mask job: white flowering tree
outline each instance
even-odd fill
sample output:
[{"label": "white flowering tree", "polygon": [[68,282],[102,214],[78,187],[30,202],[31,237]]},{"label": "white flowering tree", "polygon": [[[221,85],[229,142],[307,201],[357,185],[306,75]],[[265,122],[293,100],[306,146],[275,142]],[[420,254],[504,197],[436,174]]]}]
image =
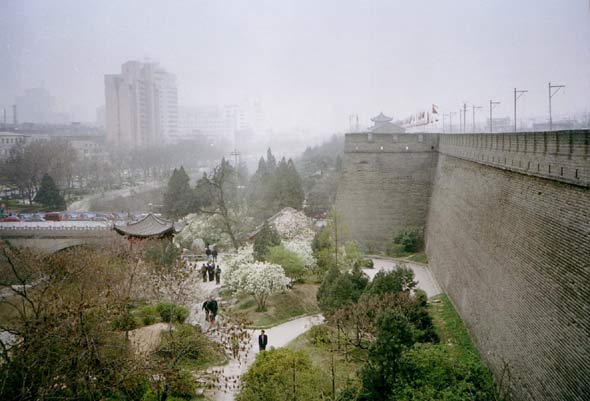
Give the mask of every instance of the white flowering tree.
[{"label": "white flowering tree", "polygon": [[281,238],[283,247],[297,254],[302,260],[306,267],[310,268],[314,267],[316,263],[311,246],[315,233],[313,229],[313,224],[311,219],[302,212],[291,208],[286,208],[276,215],[271,224],[276,230]]},{"label": "white flowering tree", "polygon": [[285,291],[290,281],[281,266],[264,262],[257,262],[253,261],[239,264],[228,265],[224,273],[224,280],[227,286],[233,291],[246,294],[253,296],[257,303],[257,310],[261,311],[265,310],[267,300],[271,295]]}]

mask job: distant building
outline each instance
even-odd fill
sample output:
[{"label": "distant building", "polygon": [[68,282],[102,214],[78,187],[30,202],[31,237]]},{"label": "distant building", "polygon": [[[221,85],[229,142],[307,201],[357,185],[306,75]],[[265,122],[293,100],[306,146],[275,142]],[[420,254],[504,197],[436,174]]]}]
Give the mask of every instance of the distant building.
[{"label": "distant building", "polygon": [[220,106],[201,106],[192,108],[184,107],[180,108],[178,125],[180,138],[187,139],[193,136],[203,135],[217,139],[234,140],[235,136],[242,136],[248,133],[262,133],[266,131],[266,127],[264,115],[262,107],[258,101],[245,100],[240,103]]},{"label": "distant building", "polygon": [[374,125],[368,128],[368,131],[372,133],[388,133],[386,134],[393,133],[391,134],[398,133],[405,133],[405,128],[391,122],[394,119],[385,115],[381,112],[380,114],[370,119]]},{"label": "distant building", "polygon": [[24,146],[28,141],[27,135],[11,132],[0,132],[0,160],[7,159],[10,155],[13,149],[18,146]]},{"label": "distant building", "polygon": [[494,132],[510,132],[514,131],[514,126],[512,121],[510,117],[500,117],[492,119],[492,126],[490,130],[490,120],[488,117],[486,120],[486,131],[489,132],[493,131]]},{"label": "distant building", "polygon": [[136,61],[130,61],[122,64],[122,74],[105,75],[105,122],[107,143],[112,146],[130,148],[159,145],[168,142],[178,134],[178,100],[176,80],[176,76],[164,70],[156,63],[144,63]]},{"label": "distant building", "polygon": [[25,90],[23,96],[17,96],[15,102],[18,122],[22,123],[67,124],[69,121],[67,114],[57,112],[55,99],[45,88],[33,88]]}]

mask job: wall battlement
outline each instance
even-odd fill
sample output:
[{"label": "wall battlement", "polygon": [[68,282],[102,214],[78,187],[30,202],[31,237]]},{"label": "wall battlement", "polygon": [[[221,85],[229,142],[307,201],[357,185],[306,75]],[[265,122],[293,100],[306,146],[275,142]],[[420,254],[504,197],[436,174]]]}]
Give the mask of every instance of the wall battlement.
[{"label": "wall battlement", "polygon": [[498,168],[586,187],[590,187],[590,130],[579,130],[577,131],[560,131],[536,133],[471,134],[452,134],[440,136],[439,153],[491,166]]}]

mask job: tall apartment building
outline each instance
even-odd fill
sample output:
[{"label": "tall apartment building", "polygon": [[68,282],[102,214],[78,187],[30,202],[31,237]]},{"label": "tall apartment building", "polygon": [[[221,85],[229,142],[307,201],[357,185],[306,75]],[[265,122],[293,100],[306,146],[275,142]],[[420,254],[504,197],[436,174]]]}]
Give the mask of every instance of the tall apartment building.
[{"label": "tall apartment building", "polygon": [[105,75],[105,108],[107,143],[112,146],[131,148],[159,145],[170,141],[178,133],[178,99],[175,75],[167,72],[156,63],[151,62],[147,63],[135,61],[128,61],[122,65],[122,74]]}]

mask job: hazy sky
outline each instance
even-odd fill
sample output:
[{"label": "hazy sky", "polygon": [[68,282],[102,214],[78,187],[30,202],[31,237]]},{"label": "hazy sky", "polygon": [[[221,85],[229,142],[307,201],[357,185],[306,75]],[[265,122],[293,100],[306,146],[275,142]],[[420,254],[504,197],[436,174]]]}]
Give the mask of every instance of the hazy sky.
[{"label": "hazy sky", "polygon": [[547,81],[567,85],[565,92],[554,96],[554,112],[590,111],[590,9],[589,0],[435,0],[333,1],[309,0],[177,1],[3,0],[0,9],[0,107],[9,106],[24,89],[44,85],[68,113],[81,120],[94,120],[96,107],[104,103],[104,74],[119,72],[122,62],[149,57],[177,75],[181,106],[237,102],[246,97],[261,100],[274,129],[289,129],[296,126],[327,133],[347,129],[349,114],[358,114],[363,122],[381,110],[400,119],[435,102],[444,110],[458,110],[462,101],[484,105],[492,98],[501,102],[496,115],[512,115],[513,87],[531,91],[518,104],[523,115],[545,115],[547,111]]}]

